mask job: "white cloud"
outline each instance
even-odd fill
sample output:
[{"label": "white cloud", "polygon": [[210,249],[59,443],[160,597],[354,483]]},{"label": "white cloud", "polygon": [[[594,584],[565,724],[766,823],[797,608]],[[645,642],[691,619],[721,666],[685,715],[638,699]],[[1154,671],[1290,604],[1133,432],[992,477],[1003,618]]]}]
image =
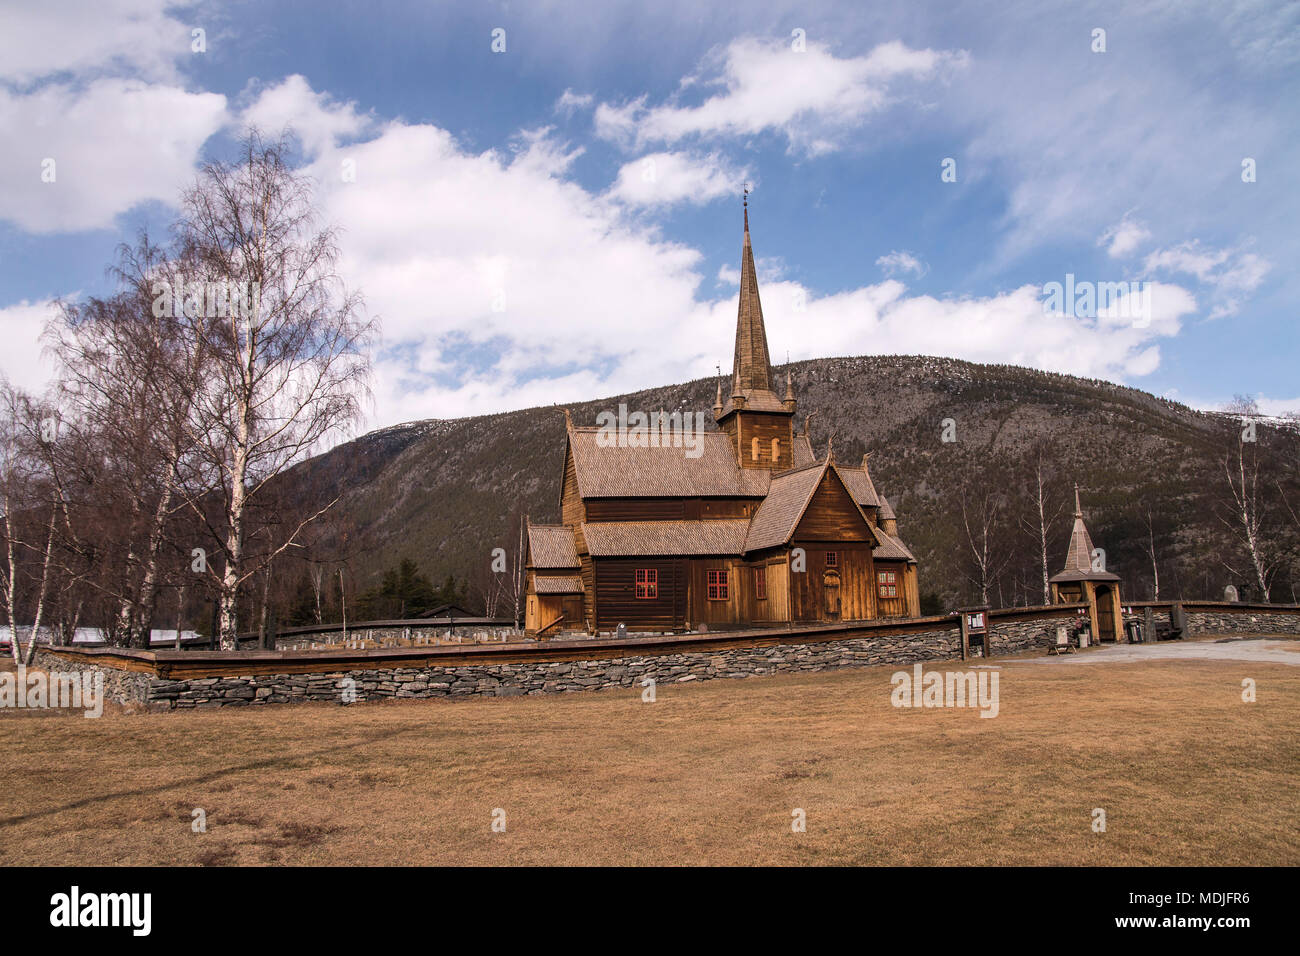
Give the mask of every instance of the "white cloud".
[{"label": "white cloud", "polygon": [[[713,299],[702,289],[701,254],[629,219],[615,193],[591,194],[569,178],[577,154],[544,129],[523,133],[513,151],[470,152],[447,131],[431,126],[391,123],[345,151],[356,160],[356,182],[340,181],[337,148],[326,144],[313,166],[326,219],[342,226],[343,275],[382,320],[384,340],[376,360],[374,426],[427,417],[450,417],[579,400],[709,375],[717,363],[728,363],[734,343],[735,291]],[[1111,379],[1145,375],[1159,364],[1159,340],[1177,333],[1180,317],[1195,308],[1191,296],[1177,286],[1154,283],[1153,318],[1144,328],[1114,318],[1084,319],[1045,315],[1039,290],[1031,286],[984,298],[909,297],[894,279],[825,297],[783,276],[780,260],[760,260],[760,280],[772,351],[802,358],[833,354],[924,353],[1019,364]],[[734,281],[734,271],[725,266],[716,277]],[[731,253],[740,256],[739,227]]]},{"label": "white cloud", "polygon": [[717,155],[699,156],[677,152],[661,152],[646,156],[622,166],[615,182],[608,192],[609,198],[633,206],[665,206],[681,202],[706,203],[723,196],[733,196],[740,192],[740,185],[747,177],[747,171],[733,168]]},{"label": "white cloud", "polygon": [[1261,414],[1268,416],[1300,415],[1300,397],[1288,399],[1272,398],[1261,394],[1256,397],[1256,402]]},{"label": "white cloud", "polygon": [[[105,78],[79,90],[64,84],[46,85],[31,94],[15,95],[0,87],[0,137],[7,145],[0,153],[0,180],[25,186],[0,191],[0,216],[35,234],[110,227],[115,216],[146,200],[175,201],[180,187],[191,179],[201,146],[226,120],[226,98],[216,93],[190,93],[178,87],[147,84],[138,80]],[[41,181],[45,160],[54,160],[55,182]]]},{"label": "white cloud", "polygon": [[193,4],[167,2],[163,0],[44,0],[38,3],[5,3],[4,29],[0,31],[0,78],[20,85],[62,73],[82,74],[129,71],[133,76],[175,82],[177,60],[191,56],[191,27],[175,18],[173,11]]},{"label": "white cloud", "polygon": [[590,94],[577,94],[567,88],[557,100],[554,107],[555,112],[569,117],[578,110],[589,108],[594,101],[594,96]]},{"label": "white cloud", "polygon": [[876,265],[881,267],[887,276],[892,276],[902,273],[912,273],[919,277],[925,275],[928,271],[928,267],[920,260],[910,252],[896,250],[880,257],[876,261]]},{"label": "white cloud", "polygon": [[959,51],[915,50],[896,40],[880,45],[861,58],[836,58],[825,45],[809,40],[805,52],[794,52],[788,42],[742,37],[711,53],[698,74],[684,79],[682,88],[722,88],[696,105],[667,104],[649,108],[646,96],[618,105],[601,103],[595,111],[596,134],[629,148],[639,148],[648,143],[673,143],[694,136],[747,136],[774,129],[784,135],[792,148],[815,155],[833,149],[842,132],[858,127],[866,116],[881,111],[897,97],[908,81],[931,80],[966,64],[967,54]]},{"label": "white cloud", "polygon": [[53,363],[45,359],[40,338],[47,320],[55,314],[56,306],[53,301],[33,302],[25,300],[0,309],[0,341],[4,341],[4,362],[3,375],[15,386],[36,394],[43,392],[54,371]]},{"label": "white cloud", "polygon": [[1236,248],[1206,249],[1196,239],[1171,247],[1153,251],[1146,257],[1144,267],[1150,273],[1161,271],[1193,275],[1203,284],[1211,289],[1214,302],[1209,318],[1214,319],[1236,314],[1245,300],[1257,289],[1271,268],[1271,264],[1259,255]]},{"label": "white cloud", "polygon": [[1113,258],[1119,258],[1129,254],[1151,237],[1151,233],[1143,224],[1132,219],[1126,215],[1121,221],[1107,230],[1098,240],[1098,245],[1106,246],[1108,255]]},{"label": "white cloud", "polygon": [[303,76],[294,73],[279,84],[261,91],[254,102],[243,111],[240,118],[240,126],[256,125],[265,134],[274,137],[287,127],[297,136],[308,156],[315,157],[322,151],[344,139],[351,139],[364,133],[373,123],[372,117],[358,113],[354,104],[336,102],[326,94],[315,92]]}]

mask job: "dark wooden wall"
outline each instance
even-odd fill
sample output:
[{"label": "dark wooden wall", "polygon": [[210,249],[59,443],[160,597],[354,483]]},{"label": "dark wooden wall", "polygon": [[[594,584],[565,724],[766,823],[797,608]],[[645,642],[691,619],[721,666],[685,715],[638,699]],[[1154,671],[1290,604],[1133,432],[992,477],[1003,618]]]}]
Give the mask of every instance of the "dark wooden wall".
[{"label": "dark wooden wall", "polygon": [[[893,599],[877,597],[878,617],[898,617],[919,616],[919,597],[915,566],[909,566],[905,561],[876,561],[876,571],[897,571],[897,597]],[[873,590],[877,586],[873,582]]]},{"label": "dark wooden wall", "polygon": [[670,520],[694,520],[720,518],[745,518],[751,516],[756,507],[755,500],[727,498],[601,498],[586,501],[587,521]]},{"label": "dark wooden wall", "polygon": [[[863,620],[874,618],[877,614],[874,585],[874,565],[870,545],[865,543],[830,542],[795,539],[794,546],[805,549],[807,572],[790,572],[790,598],[794,621]],[[827,614],[825,586],[828,571],[834,571],[838,578],[840,611],[837,619]],[[826,555],[829,550],[837,554],[837,564],[832,568],[827,565]]]},{"label": "dark wooden wall", "polygon": [[818,542],[865,542],[874,540],[867,522],[862,515],[846,488],[833,471],[828,470],[823,477],[796,530],[795,537],[800,540]]},{"label": "dark wooden wall", "polygon": [[[614,629],[620,621],[630,629],[645,630],[678,630],[685,626],[689,583],[687,559],[674,557],[638,557],[634,558],[594,558],[594,591],[596,598],[596,627],[600,630]],[[637,569],[653,569],[658,571],[658,598],[653,600],[636,599],[635,574]]]}]

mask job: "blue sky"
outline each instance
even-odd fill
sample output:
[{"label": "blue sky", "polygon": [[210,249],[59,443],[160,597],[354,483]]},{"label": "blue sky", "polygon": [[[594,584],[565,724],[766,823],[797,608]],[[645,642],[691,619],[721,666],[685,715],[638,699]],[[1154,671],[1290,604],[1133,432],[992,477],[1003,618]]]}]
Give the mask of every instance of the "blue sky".
[{"label": "blue sky", "polygon": [[[1026,365],[1123,382],[1205,408],[1248,393],[1268,412],[1300,408],[1295,369],[1300,149],[1300,6],[1280,3],[857,4],[751,3],[558,4],[294,3],[165,4],[143,0],[65,1],[0,7],[0,372],[36,391],[50,374],[37,338],[54,300],[109,292],[105,269],[118,243],[171,220],[175,197],[202,159],[224,156],[243,125],[293,129],[325,215],[341,227],[344,276],[383,323],[368,427],[588,398],[698,377],[730,364],[740,246],[740,183],[752,182],[751,221],[773,356],[920,352]],[[1072,273],[1078,282],[1145,282],[1151,297],[1147,316],[1046,313],[1042,287]],[[956,182],[940,178],[945,158],[955,161]],[[47,158],[56,160],[55,182],[40,178]],[[1255,182],[1242,182],[1244,160],[1254,160]],[[493,30],[504,30],[504,52],[493,52]],[[205,50],[194,52],[193,29],[203,29]]]}]

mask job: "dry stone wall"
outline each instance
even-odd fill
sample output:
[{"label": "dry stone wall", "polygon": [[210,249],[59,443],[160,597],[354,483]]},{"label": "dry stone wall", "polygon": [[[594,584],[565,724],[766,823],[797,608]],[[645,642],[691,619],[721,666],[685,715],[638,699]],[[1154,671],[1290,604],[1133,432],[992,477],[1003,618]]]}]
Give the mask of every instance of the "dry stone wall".
[{"label": "dry stone wall", "polygon": [[[38,652],[36,665],[53,670],[103,670],[110,700],[148,704],[151,709],[164,710],[252,706],[307,701],[344,701],[345,691],[357,700],[392,698],[449,698],[531,695],[639,686],[649,679],[660,685],[724,678],[737,679],[776,674],[953,660],[961,655],[956,621],[935,621],[932,628],[918,622],[873,627],[836,636],[765,646],[692,647],[689,640],[640,653],[623,643],[613,655],[609,646],[594,641],[582,660],[557,660],[557,648],[541,645],[523,653],[537,659],[520,661],[520,652],[494,663],[492,654],[485,655],[482,663],[463,664],[403,666],[401,658],[379,661],[358,656],[357,666],[302,673],[257,674],[171,679],[142,670],[125,670],[112,665],[111,657],[67,650]],[[990,615],[992,659],[1053,642],[1056,628],[1075,619],[1077,608],[1064,607],[1046,611],[994,613]],[[1300,609],[1289,611],[1204,607],[1187,613],[1190,633],[1300,633]],[[301,655],[284,654],[284,661],[304,661]],[[194,660],[189,652],[171,660]],[[258,660],[260,670],[268,669],[265,657]],[[218,662],[228,668],[228,657]]]}]

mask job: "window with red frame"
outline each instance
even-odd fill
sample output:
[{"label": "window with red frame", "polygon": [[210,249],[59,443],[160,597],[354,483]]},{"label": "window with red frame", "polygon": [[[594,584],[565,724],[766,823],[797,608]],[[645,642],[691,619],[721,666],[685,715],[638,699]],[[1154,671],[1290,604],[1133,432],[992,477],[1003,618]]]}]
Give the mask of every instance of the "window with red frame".
[{"label": "window with red frame", "polygon": [[766,567],[759,567],[754,569],[755,593],[757,600],[766,600]]},{"label": "window with red frame", "polygon": [[636,599],[657,599],[657,569],[637,569],[635,573],[636,577]]},{"label": "window with red frame", "polygon": [[728,570],[708,570],[707,575],[707,592],[708,600],[715,601],[727,601],[729,597]]},{"label": "window with red frame", "polygon": [[878,587],[878,593],[881,598],[897,598],[897,572],[893,571],[877,571]]},{"label": "window with red frame", "polygon": [[827,551],[825,554],[825,563],[826,567],[838,567],[838,553],[834,551]]}]

